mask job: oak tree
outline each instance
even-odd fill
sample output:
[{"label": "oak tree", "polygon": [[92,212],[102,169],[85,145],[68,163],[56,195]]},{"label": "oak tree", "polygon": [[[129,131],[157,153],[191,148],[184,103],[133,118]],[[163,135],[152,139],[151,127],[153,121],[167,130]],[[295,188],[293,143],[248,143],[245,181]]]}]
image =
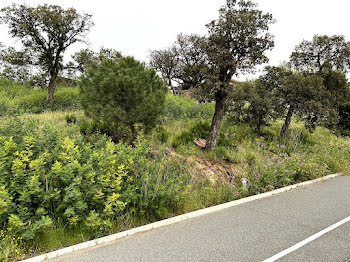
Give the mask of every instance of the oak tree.
[{"label": "oak tree", "polygon": [[32,53],[37,53],[37,63],[49,74],[48,94],[47,98],[50,102],[53,98],[56,86],[56,81],[59,73],[64,67],[63,60],[63,56],[68,47],[77,42],[84,42],[86,39],[86,35],[90,30],[93,25],[90,14],[79,14],[76,9],[72,8],[65,9],[56,5],[40,5],[36,7],[31,7],[24,5],[14,5],[1,9],[2,15],[0,19],[1,23],[7,24],[9,28],[9,35],[20,40],[25,48],[30,49]]},{"label": "oak tree", "polygon": [[210,82],[211,90],[214,96],[215,106],[215,111],[206,145],[206,150],[211,150],[216,147],[225,110],[225,102],[228,96],[228,91],[230,88],[230,82],[232,77],[237,74],[252,71],[255,65],[264,63],[268,61],[265,52],[274,46],[273,36],[268,33],[269,25],[274,22],[272,15],[268,13],[264,13],[256,8],[256,4],[250,1],[245,1],[227,0],[226,5],[219,10],[219,18],[213,21],[207,25],[208,31],[207,43],[205,49],[208,61],[209,75],[208,81]]},{"label": "oak tree", "polygon": [[272,107],[274,113],[273,118],[285,118],[284,123],[281,129],[280,135],[283,139],[286,137],[292,118],[295,115],[299,116],[305,123],[305,125],[310,131],[314,130],[316,126],[326,121],[333,121],[336,117],[336,113],[332,105],[331,92],[325,87],[323,78],[319,74],[294,71],[282,66],[277,67],[266,67],[265,73],[260,79],[269,89],[274,100]]},{"label": "oak tree", "polygon": [[172,48],[166,48],[168,49],[159,50],[155,50],[151,51],[150,56],[150,65],[156,69],[161,75],[163,79],[167,84],[173,94],[174,94],[178,93],[173,83],[175,81],[176,77],[176,72],[178,68],[177,64],[178,60],[176,51]]},{"label": "oak tree", "polygon": [[161,75],[163,79],[168,85],[175,95],[181,90],[188,90],[192,88],[197,88],[202,87],[205,82],[206,76],[205,74],[207,66],[207,61],[203,43],[204,45],[205,38],[196,34],[187,35],[181,34],[177,35],[177,39],[173,45],[169,48],[161,50],[157,50],[151,51],[150,57],[151,59],[151,64]]},{"label": "oak tree", "polygon": [[221,122],[224,116],[225,110],[225,102],[228,96],[232,77],[239,73],[252,72],[255,65],[261,64],[268,61],[265,52],[274,46],[273,36],[268,33],[269,25],[274,22],[271,14],[263,12],[257,9],[257,5],[251,1],[247,0],[227,0],[226,5],[219,9],[219,18],[206,25],[208,32],[207,36],[190,35],[188,36],[180,34],[174,46],[174,50],[176,50],[177,60],[176,68],[174,78],[180,80],[180,84],[185,88],[195,88],[200,89],[200,93],[205,95],[207,99],[215,101],[215,111],[212,122],[205,149],[210,150],[215,149],[217,144],[221,126]]},{"label": "oak tree", "polygon": [[292,67],[305,72],[315,71],[323,80],[325,88],[330,92],[330,96],[325,100],[330,102],[330,106],[338,113],[324,125],[328,127],[334,127],[335,122],[338,121],[337,128],[343,130],[350,129],[348,117],[350,113],[349,106],[350,102],[350,90],[347,83],[346,74],[350,68],[350,42],[345,40],[344,36],[340,35],[326,36],[328,35],[315,35],[311,41],[304,41],[297,46],[291,56],[291,62]]}]

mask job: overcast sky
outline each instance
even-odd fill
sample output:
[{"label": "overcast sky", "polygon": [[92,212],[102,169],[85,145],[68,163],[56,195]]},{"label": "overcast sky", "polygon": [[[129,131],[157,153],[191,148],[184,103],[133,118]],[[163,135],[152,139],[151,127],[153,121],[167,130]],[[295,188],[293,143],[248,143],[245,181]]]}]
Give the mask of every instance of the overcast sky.
[{"label": "overcast sky", "polygon": [[[188,34],[193,33],[206,34],[205,24],[217,18],[219,9],[227,0],[110,0],[18,0],[0,0],[0,7],[5,7],[14,2],[18,4],[26,4],[32,6],[46,3],[57,4],[65,8],[74,7],[80,12],[92,14],[95,25],[89,34],[90,48],[97,50],[102,46],[115,49],[121,51],[123,55],[131,55],[142,61],[148,61],[149,50],[164,48],[172,44],[175,40],[177,34],[182,33]],[[288,60],[290,54],[296,45],[300,43],[303,39],[310,40],[314,34],[325,34],[329,35],[338,34],[344,35],[350,42],[350,19],[349,14],[350,0],[257,0],[258,8],[273,15],[276,20],[275,24],[271,26],[270,32],[275,36],[275,48],[268,55],[271,65],[277,65],[284,61]],[[8,38],[6,25],[0,25],[1,42],[6,45],[13,45],[14,41]],[[75,45],[68,50],[68,56],[84,46]],[[250,76],[241,76],[240,79],[244,79]]]}]

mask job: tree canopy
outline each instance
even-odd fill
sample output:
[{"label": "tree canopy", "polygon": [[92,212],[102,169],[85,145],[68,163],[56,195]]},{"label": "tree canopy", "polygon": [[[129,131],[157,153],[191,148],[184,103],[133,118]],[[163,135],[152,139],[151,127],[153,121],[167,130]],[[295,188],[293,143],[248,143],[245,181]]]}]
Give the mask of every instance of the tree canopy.
[{"label": "tree canopy", "polygon": [[85,73],[89,67],[95,68],[102,63],[103,60],[107,59],[111,59],[117,61],[122,57],[121,53],[120,52],[115,50],[116,49],[101,47],[99,51],[100,52],[95,52],[87,48],[81,50],[77,52],[72,56],[73,60],[74,61],[70,64],[70,68],[81,73]]},{"label": "tree canopy", "polygon": [[293,67],[299,70],[313,70],[318,72],[327,70],[331,70],[347,72],[350,68],[350,42],[345,41],[344,36],[338,35],[329,36],[325,35],[315,35],[311,41],[304,40],[297,46],[295,48],[291,55],[291,63]]}]

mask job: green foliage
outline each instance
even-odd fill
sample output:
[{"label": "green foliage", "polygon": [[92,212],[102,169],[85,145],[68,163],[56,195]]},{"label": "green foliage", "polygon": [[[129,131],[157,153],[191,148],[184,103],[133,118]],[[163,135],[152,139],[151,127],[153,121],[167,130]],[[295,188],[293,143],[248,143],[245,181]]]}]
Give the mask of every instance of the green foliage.
[{"label": "green foliage", "polygon": [[[127,228],[228,201],[335,172],[350,170],[350,143],[348,139],[338,138],[325,128],[317,127],[313,133],[308,133],[302,123],[292,121],[288,139],[282,141],[278,135],[282,122],[275,122],[261,129],[264,137],[258,137],[247,124],[233,126],[229,120],[224,121],[217,149],[209,153],[197,150],[193,142],[194,137],[206,137],[210,127],[209,120],[180,117],[180,121],[165,117],[162,125],[152,131],[149,137],[151,142],[141,135],[131,146],[123,143],[115,144],[99,133],[96,122],[87,122],[86,137],[81,130],[84,121],[78,120],[78,125],[67,125],[63,113],[59,123],[39,125],[39,121],[17,118],[0,122],[0,223],[1,228],[12,228],[11,237],[23,237],[25,242],[6,246],[0,253],[18,246],[20,254],[24,252],[23,244],[31,249],[46,251],[87,240]],[[189,161],[190,156],[197,161],[203,159],[208,163],[213,163],[232,166],[233,170],[228,173],[214,169],[212,178],[202,170],[195,174]],[[174,133],[188,135],[173,154],[163,143],[168,135],[173,136],[169,140],[173,142]],[[207,104],[193,103],[194,107],[198,107],[200,112],[206,112]],[[242,188],[241,178],[246,177],[248,181],[246,193]],[[182,155],[182,144],[188,150]],[[174,126],[178,127],[182,123],[181,130],[174,130]],[[40,115],[32,116],[39,119]]]},{"label": "green foliage", "polygon": [[71,123],[75,124],[77,121],[77,117],[73,114],[67,114],[65,117],[67,124],[71,124]]},{"label": "green foliage", "polygon": [[300,70],[305,71],[313,70],[319,72],[331,70],[339,70],[345,73],[349,70],[350,66],[350,43],[345,40],[344,36],[340,35],[326,36],[328,35],[315,35],[311,41],[305,40],[297,46],[291,55],[291,64],[296,68]]},{"label": "green foliage", "polygon": [[41,70],[45,72],[51,78],[48,87],[48,100],[52,101],[56,86],[56,80],[60,72],[64,67],[63,62],[64,53],[68,47],[77,42],[83,42],[86,35],[93,25],[91,19],[91,15],[85,14],[80,14],[73,8],[64,9],[57,5],[40,5],[36,7],[31,7],[24,5],[14,5],[1,9],[2,16],[0,18],[1,23],[8,25],[10,36],[19,39],[25,48],[30,50],[30,64],[39,66]]},{"label": "green foliage", "polygon": [[228,0],[225,5],[220,8],[218,19],[212,21],[206,25],[208,32],[208,36],[191,35],[187,36],[182,34],[179,35],[177,41],[173,47],[164,51],[154,51],[151,55],[152,63],[168,82],[170,87],[173,79],[180,83],[181,87],[185,89],[192,88],[200,89],[198,93],[202,101],[215,101],[215,113],[213,116],[212,125],[205,149],[210,150],[215,149],[220,131],[221,123],[225,113],[225,102],[228,96],[228,92],[232,77],[239,71],[243,72],[247,71],[251,71],[254,66],[269,61],[265,54],[274,44],[273,37],[268,33],[269,25],[274,22],[271,14],[263,12],[257,9],[257,5],[250,1],[244,1]]},{"label": "green foliage", "polygon": [[103,60],[108,59],[114,60],[117,61],[122,57],[121,53],[113,49],[112,49],[101,47],[99,52],[98,53],[86,48],[86,49],[79,50],[81,51],[75,53],[72,57],[74,60],[73,65],[79,72],[84,73],[88,70],[86,69],[89,68],[95,69],[101,64]]},{"label": "green foliage", "polygon": [[36,122],[24,123],[17,119],[3,123],[6,130],[0,129],[0,171],[2,175],[0,179],[0,225],[12,227],[14,233],[20,235],[26,240],[35,238],[41,235],[59,221],[70,228],[85,226],[93,234],[98,236],[110,231],[124,214],[128,214],[136,219],[147,219],[147,221],[164,218],[170,214],[176,212],[178,195],[184,184],[189,183],[190,175],[184,171],[184,163],[165,158],[166,151],[162,150],[154,156],[146,140],[140,137],[135,141],[134,147],[121,143],[115,144],[101,136],[91,144],[85,142],[85,138],[77,134],[77,126],[67,126],[64,132],[59,132],[54,130],[48,131],[52,126],[38,127]]},{"label": "green foliage", "polygon": [[[208,137],[210,129],[210,122],[208,121],[199,121],[191,127],[189,129],[185,130],[182,132],[177,136],[176,136],[172,142],[172,146],[175,148],[179,147],[180,145],[193,144],[195,143],[193,142],[195,138],[199,139],[200,138],[205,139]],[[218,145],[232,148],[236,146],[236,141],[235,132],[233,128],[226,128],[226,124],[222,129],[220,134],[219,137]]]},{"label": "green foliage", "polygon": [[132,139],[135,137],[137,125],[140,125],[146,132],[157,124],[157,119],[163,110],[166,91],[166,88],[162,80],[158,77],[153,69],[149,69],[143,64],[130,57],[121,58],[118,62],[111,60],[105,60],[98,66],[96,70],[88,70],[87,74],[81,78],[79,85],[81,95],[82,105],[87,116],[91,117],[95,121],[104,123],[112,133],[113,140],[117,141],[126,136]]},{"label": "green foliage", "polygon": [[[1,194],[2,211],[0,224],[4,225],[8,223],[15,232],[20,234],[26,239],[32,239],[38,234],[52,225],[53,219],[60,219],[70,226],[74,226],[85,221],[88,216],[90,218],[87,223],[93,227],[90,210],[94,210],[100,215],[103,226],[110,225],[109,221],[114,219],[124,209],[125,205],[120,199],[120,191],[130,168],[130,160],[121,161],[117,159],[116,146],[111,142],[105,141],[103,147],[93,149],[87,144],[78,139],[77,143],[68,137],[61,137],[57,134],[56,140],[47,141],[44,134],[37,130],[30,136],[26,136],[17,143],[10,137],[0,137],[0,147],[1,161],[0,166],[2,175],[1,184]],[[126,146],[120,145],[120,150],[125,150]],[[26,125],[22,125],[22,129],[28,129]],[[45,149],[40,146],[45,141]]]},{"label": "green foliage", "polygon": [[[327,127],[335,129],[338,132],[345,134],[349,132],[349,126],[348,122],[349,116],[349,106],[350,90],[347,82],[346,75],[350,67],[350,43],[345,40],[344,36],[340,35],[326,36],[328,35],[315,35],[311,41],[307,41],[305,40],[297,46],[291,56],[291,64],[293,67],[305,72],[314,72],[322,78],[325,86],[330,95],[323,100],[329,103],[328,108],[330,115],[322,124]],[[330,112],[333,108],[334,112]]]},{"label": "green foliage", "polygon": [[31,61],[30,63],[31,58],[31,54],[28,50],[16,51],[16,49],[12,47],[5,48],[0,45],[0,57],[1,69],[0,73],[1,77],[7,78],[12,80],[17,81],[22,83],[30,81],[31,77],[30,71]]},{"label": "green foliage", "polygon": [[323,125],[334,130],[339,133],[346,134],[350,129],[350,90],[348,82],[345,74],[340,71],[323,71],[318,74],[323,78],[324,84],[327,89],[331,95],[329,99],[330,100],[330,104],[337,112],[335,117],[335,121],[324,122]]},{"label": "green foliage", "polygon": [[189,143],[193,143],[193,141],[196,137],[197,139],[201,138],[205,139],[208,135],[210,129],[210,125],[209,122],[205,122],[201,121],[194,125],[188,130],[183,131],[180,135],[175,138],[172,144],[173,147],[176,148],[180,146],[180,145],[184,145]]},{"label": "green foliage", "polygon": [[275,98],[268,85],[266,85],[263,81],[259,80],[249,81],[245,82],[235,83],[230,91],[230,94],[227,102],[228,112],[231,119],[236,123],[248,123],[259,135],[262,127],[268,125],[270,121],[273,117],[272,105]]},{"label": "green foliage", "polygon": [[0,232],[0,260],[5,262],[10,261],[16,261],[21,260],[25,257],[23,256],[24,248],[23,242],[21,237],[16,236],[12,230],[13,229],[9,227],[5,230],[1,229]]},{"label": "green foliage", "polygon": [[320,125],[325,122],[327,122],[331,125],[337,122],[336,110],[334,109],[332,95],[330,91],[324,86],[324,80],[319,74],[294,72],[287,68],[282,66],[277,67],[266,67],[265,71],[265,75],[260,78],[263,84],[268,88],[268,92],[273,100],[272,107],[275,117],[286,118],[281,130],[281,137],[285,137],[287,133],[291,120],[294,114],[296,115],[305,122],[305,126],[311,131],[315,130],[316,126]]},{"label": "green foliage", "polygon": [[188,97],[182,96],[175,96],[171,94],[167,94],[165,104],[164,116],[170,119],[183,119],[181,120],[190,119],[210,119],[214,113],[214,103],[200,103],[195,100]]},{"label": "green foliage", "polygon": [[35,89],[30,86],[20,85],[17,83],[8,79],[0,78],[0,116],[13,115],[17,115],[25,113],[41,113],[47,111],[63,111],[80,109],[81,108],[78,88],[69,88],[59,87],[56,93],[56,97],[48,104],[46,91],[42,89]]},{"label": "green foliage", "polygon": [[106,134],[108,135],[109,133],[108,129],[104,123],[92,121],[84,121],[80,123],[79,124],[80,131],[83,135],[102,134]]},{"label": "green foliage", "polygon": [[12,100],[10,104],[11,111],[17,114],[30,113],[41,113],[48,110],[52,111],[56,111],[75,110],[80,108],[80,103],[79,99],[78,90],[73,88],[62,88],[57,90],[56,94],[53,100],[49,104],[47,101],[46,95],[44,91],[40,90],[36,90],[32,91],[29,95],[19,98]]},{"label": "green foliage", "polygon": [[169,132],[162,126],[160,125],[156,127],[154,131],[156,139],[160,141],[161,143],[165,143],[167,142],[170,135]]}]

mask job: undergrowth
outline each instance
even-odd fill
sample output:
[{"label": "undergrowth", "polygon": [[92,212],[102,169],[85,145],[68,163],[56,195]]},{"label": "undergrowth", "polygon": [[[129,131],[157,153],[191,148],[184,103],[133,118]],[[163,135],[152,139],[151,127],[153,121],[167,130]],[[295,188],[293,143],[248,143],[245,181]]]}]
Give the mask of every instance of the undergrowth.
[{"label": "undergrowth", "polygon": [[[5,115],[0,120],[0,228],[0,260],[14,260],[45,252],[169,217],[307,180],[338,172],[347,173],[350,169],[350,138],[336,136],[329,130],[318,126],[312,134],[307,131],[302,123],[293,119],[287,139],[280,139],[278,135],[282,122],[278,121],[262,129],[262,134],[257,136],[248,125],[231,123],[229,119],[224,118],[217,149],[211,152],[206,152],[194,145],[193,138],[207,138],[214,104],[197,102],[189,98],[167,95],[166,111],[159,125],[148,135],[140,134],[136,142],[131,145],[121,142],[113,143],[100,127],[93,123],[78,110],[62,111],[48,111],[38,114],[25,113],[17,116]],[[219,169],[219,165],[228,165],[226,172]],[[246,179],[248,185],[242,186],[242,178]]]}]

